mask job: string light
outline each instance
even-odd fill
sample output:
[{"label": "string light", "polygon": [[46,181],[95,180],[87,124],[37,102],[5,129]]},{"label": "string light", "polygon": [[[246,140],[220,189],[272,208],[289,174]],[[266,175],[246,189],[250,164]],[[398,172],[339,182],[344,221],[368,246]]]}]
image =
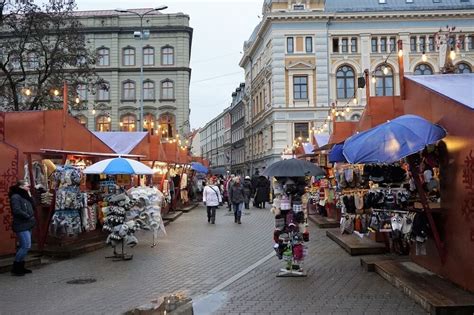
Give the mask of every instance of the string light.
[{"label": "string light", "polygon": [[95,115],[96,114],[96,110],[94,109],[92,109],[92,114]]},{"label": "string light", "polygon": [[24,90],[24,92],[26,96],[30,96],[31,94],[31,90],[27,88],[27,89]]},{"label": "string light", "polygon": [[450,53],[450,54],[449,56],[451,60],[454,60],[456,57],[456,53],[452,47]]},{"label": "string light", "polygon": [[78,97],[75,98],[75,103],[78,104],[80,103],[80,98]]},{"label": "string light", "polygon": [[358,103],[356,102],[358,102],[356,97],[353,98],[353,103],[356,104]]},{"label": "string light", "polygon": [[374,85],[376,82],[376,77],[374,76],[372,76],[371,80]]},{"label": "string light", "polygon": [[386,65],[383,69],[383,72],[386,76],[388,74],[389,70],[387,66]]},{"label": "string light", "polygon": [[401,48],[398,52],[398,56],[401,57],[403,56],[403,51]]},{"label": "string light", "polygon": [[107,118],[107,122],[111,122],[111,117],[109,115]]},{"label": "string light", "polygon": [[60,90],[56,89],[53,91],[54,96],[58,96],[60,92],[58,91]]},{"label": "string light", "polygon": [[426,51],[423,51],[422,56],[421,58],[423,62],[426,62],[427,60],[427,56],[425,52]]}]

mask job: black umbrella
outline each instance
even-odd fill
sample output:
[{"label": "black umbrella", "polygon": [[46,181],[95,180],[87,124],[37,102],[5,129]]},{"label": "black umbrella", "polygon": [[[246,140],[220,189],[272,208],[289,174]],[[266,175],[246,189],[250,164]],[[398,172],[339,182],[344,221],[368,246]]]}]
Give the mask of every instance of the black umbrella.
[{"label": "black umbrella", "polygon": [[326,175],[325,171],[319,167],[310,162],[304,160],[292,159],[287,159],[289,160],[284,160],[274,163],[268,167],[264,170],[263,175],[267,176],[282,177],[292,177],[315,176],[322,176]]}]

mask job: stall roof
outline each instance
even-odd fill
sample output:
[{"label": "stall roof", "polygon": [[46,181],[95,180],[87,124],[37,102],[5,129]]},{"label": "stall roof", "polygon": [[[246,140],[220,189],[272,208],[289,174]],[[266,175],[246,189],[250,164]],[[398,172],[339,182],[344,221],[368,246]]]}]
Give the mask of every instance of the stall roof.
[{"label": "stall roof", "polygon": [[54,149],[40,149],[41,152],[26,152],[24,153],[43,154],[65,154],[70,155],[85,156],[106,157],[114,157],[135,158],[144,158],[147,156],[141,155],[117,154],[111,153],[86,152],[80,151],[78,151],[58,150]]},{"label": "stall roof", "polygon": [[449,98],[474,110],[474,74],[441,74],[439,75],[407,75],[405,77],[433,91]]},{"label": "stall roof", "polygon": [[115,152],[119,154],[127,154],[131,152],[146,136],[148,132],[93,132],[96,137],[97,137],[113,150]]}]

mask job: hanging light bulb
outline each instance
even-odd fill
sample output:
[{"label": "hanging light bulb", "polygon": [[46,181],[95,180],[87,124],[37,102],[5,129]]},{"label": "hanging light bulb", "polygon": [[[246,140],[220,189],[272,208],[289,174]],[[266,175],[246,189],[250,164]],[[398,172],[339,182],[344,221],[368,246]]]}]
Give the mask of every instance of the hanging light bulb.
[{"label": "hanging light bulb", "polygon": [[398,56],[401,57],[403,56],[403,51],[401,48],[398,52]]},{"label": "hanging light bulb", "polygon": [[75,98],[75,103],[78,104],[80,103],[80,98],[78,97]]},{"label": "hanging light bulb", "polygon": [[123,122],[120,122],[119,125],[121,127],[123,127]]},{"label": "hanging light bulb", "polygon": [[31,90],[27,88],[27,89],[24,90],[24,92],[26,96],[30,96],[31,94]]},{"label": "hanging light bulb", "polygon": [[389,71],[388,67],[384,67],[383,69],[383,73],[386,75],[387,75]]},{"label": "hanging light bulb", "polygon": [[346,112],[350,112],[351,110],[350,106],[349,108],[348,106],[346,109]]},{"label": "hanging light bulb", "polygon": [[376,82],[376,77],[374,76],[372,76],[371,81],[374,85]]},{"label": "hanging light bulb", "polygon": [[449,55],[451,60],[454,60],[456,57],[456,53],[453,48],[451,48],[450,55]]},{"label": "hanging light bulb", "polygon": [[310,138],[307,138],[307,142],[310,142]]},{"label": "hanging light bulb", "polygon": [[337,112],[335,108],[333,108],[332,111],[333,114],[337,114],[335,113]]},{"label": "hanging light bulb", "polygon": [[327,120],[330,121],[331,120],[331,116],[329,115],[328,114]]},{"label": "hanging light bulb", "polygon": [[92,111],[93,116],[94,115],[96,114],[96,110],[94,108]]},{"label": "hanging light bulb", "polygon": [[427,61],[427,57],[425,51],[423,51],[422,56],[421,58],[423,62],[426,62]]},{"label": "hanging light bulb", "polygon": [[341,116],[344,117],[345,116],[345,112],[341,112]]},{"label": "hanging light bulb", "polygon": [[353,102],[356,106],[357,102],[357,98],[355,96],[353,99]]},{"label": "hanging light bulb", "polygon": [[111,122],[111,117],[109,115],[107,118],[107,122]]},{"label": "hanging light bulb", "polygon": [[60,90],[56,89],[53,91],[54,96],[58,96],[60,92],[58,91]]},{"label": "hanging light bulb", "polygon": [[340,113],[338,111],[337,113],[336,111],[335,116],[338,117]]},{"label": "hanging light bulb", "polygon": [[328,127],[328,124],[326,123],[324,123],[323,127],[326,128]]}]

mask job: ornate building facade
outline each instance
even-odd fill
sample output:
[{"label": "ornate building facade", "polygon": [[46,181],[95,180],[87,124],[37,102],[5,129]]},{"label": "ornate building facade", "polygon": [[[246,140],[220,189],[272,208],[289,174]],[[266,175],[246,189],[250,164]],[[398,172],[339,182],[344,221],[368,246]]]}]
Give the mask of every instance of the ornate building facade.
[{"label": "ornate building facade", "polygon": [[[76,13],[82,23],[91,48],[97,53],[96,71],[107,83],[106,87],[91,92],[84,85],[77,88],[81,104],[73,112],[80,122],[95,131],[133,131],[140,130],[140,100],[142,85],[140,78],[140,68],[143,62],[143,128],[158,130],[166,137],[174,137],[179,134],[183,135],[189,132],[189,87],[191,74],[190,61],[193,29],[189,27],[189,16],[182,13],[172,14],[165,14],[154,11],[146,15],[143,20],[143,28],[147,38],[140,40],[136,34],[140,29],[140,17],[130,13],[119,13],[111,9],[110,11],[80,11]],[[131,10],[141,14],[151,9]]]},{"label": "ornate building facade", "polygon": [[457,72],[472,72],[474,67],[474,3],[463,0],[364,0],[359,1],[343,0],[265,0],[263,6],[263,18],[244,46],[244,54],[239,64],[245,71],[246,99],[246,114],[245,125],[247,173],[252,173],[280,159],[283,151],[292,145],[295,139],[310,140],[316,128],[328,133],[328,113],[334,105],[348,110],[336,119],[343,120],[358,120],[366,103],[365,90],[358,88],[358,78],[363,76],[364,70],[368,70],[371,76],[368,83],[372,95],[383,96],[399,95],[397,55],[397,41],[402,40],[405,74],[423,75],[439,73],[444,61],[439,45],[439,38],[436,33],[447,26],[456,26],[456,31],[450,34],[450,44],[455,54],[453,62]]}]

